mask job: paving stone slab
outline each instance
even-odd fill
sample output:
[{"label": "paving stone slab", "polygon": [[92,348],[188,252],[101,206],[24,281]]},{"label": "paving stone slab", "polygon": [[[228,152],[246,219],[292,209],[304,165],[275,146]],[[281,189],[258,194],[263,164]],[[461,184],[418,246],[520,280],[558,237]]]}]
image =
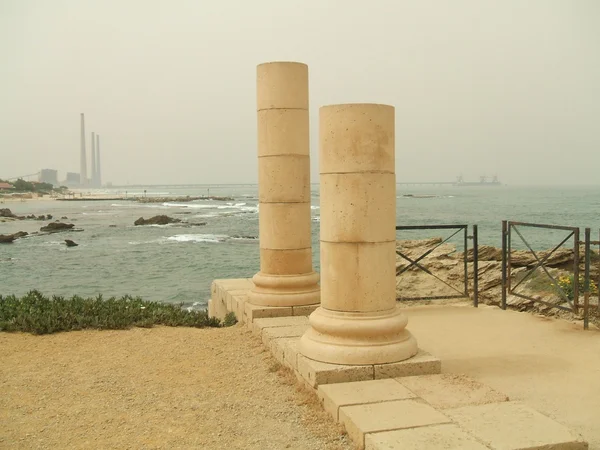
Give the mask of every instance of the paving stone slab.
[{"label": "paving stone slab", "polygon": [[268,328],[264,328],[261,334],[261,338],[264,344],[268,347],[271,340],[286,337],[299,337],[303,335],[310,325],[306,324],[304,325],[297,325],[287,326]]},{"label": "paving stone slab", "polygon": [[374,433],[365,434],[365,450],[389,450],[393,449],[414,450],[425,450],[429,449],[442,450],[489,450],[489,448],[478,441],[468,434],[463,431],[456,424],[441,424],[414,428]]},{"label": "paving stone slab", "polygon": [[239,322],[244,323],[245,321],[245,303],[247,300],[247,295],[239,295],[237,296],[233,296],[233,303],[235,304],[234,308],[234,312],[238,321]]},{"label": "paving stone slab", "polygon": [[279,317],[267,318],[255,319],[253,322],[253,330],[256,334],[260,335],[263,329],[268,328],[280,327],[285,326],[304,325],[308,325],[308,318],[304,316],[300,316],[296,317],[292,316],[288,316],[286,317]]},{"label": "paving stone slab", "polygon": [[441,360],[438,358],[420,349],[419,352],[413,357],[403,361],[395,363],[381,364],[374,365],[374,379],[380,379],[433,374],[437,374],[441,373]]},{"label": "paving stone slab", "polygon": [[373,380],[332,384],[319,385],[317,395],[323,403],[324,409],[331,414],[334,419],[338,422],[339,410],[340,407],[347,406],[407,399],[416,397],[413,393],[393,379],[384,379],[380,380]]},{"label": "paving stone slab", "polygon": [[396,380],[437,409],[458,408],[464,406],[471,406],[508,401],[508,397],[504,394],[497,391],[487,386],[464,375],[444,374],[430,375],[397,378]]},{"label": "paving stone slab", "polygon": [[339,422],[344,425],[348,434],[359,448],[365,448],[365,435],[372,433],[425,426],[452,422],[449,418],[426,403],[413,400],[398,400],[394,401],[341,407],[339,411]]},{"label": "paving stone slab", "polygon": [[546,449],[585,450],[589,446],[580,437],[573,433],[564,426],[533,409],[519,402],[503,402],[474,406],[470,406],[454,409],[448,409],[443,412],[453,419],[461,428],[492,448],[496,450],[538,450]]},{"label": "paving stone slab", "polygon": [[291,369],[295,371],[299,370],[298,369],[297,358],[299,351],[299,336],[294,338],[289,338],[285,339],[284,346],[284,364]]},{"label": "paving stone slab", "polygon": [[259,318],[276,317],[292,316],[292,307],[272,307],[253,305],[247,301],[245,304],[245,313],[246,319],[248,323],[252,323],[254,320]]},{"label": "paving stone slab", "polygon": [[294,338],[290,338],[286,338],[272,339],[269,344],[270,351],[277,361],[282,365],[286,365],[285,360],[285,348],[286,342],[290,339],[296,339]]},{"label": "paving stone slab", "polygon": [[313,312],[320,306],[320,302],[319,304],[309,305],[297,306],[293,306],[292,309],[293,316],[305,316],[307,317]]},{"label": "paving stone slab", "polygon": [[373,365],[356,365],[352,366],[324,363],[312,360],[298,353],[297,358],[298,371],[308,383],[312,387],[316,389],[319,385],[325,384],[340,383],[354,381],[373,380]]}]

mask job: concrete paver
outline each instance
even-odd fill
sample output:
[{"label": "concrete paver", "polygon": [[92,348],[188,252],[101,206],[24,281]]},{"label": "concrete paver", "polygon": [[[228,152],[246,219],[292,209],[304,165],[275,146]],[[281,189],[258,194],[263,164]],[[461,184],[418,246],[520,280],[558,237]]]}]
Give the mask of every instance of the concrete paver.
[{"label": "concrete paver", "polygon": [[332,364],[315,361],[298,354],[297,359],[298,371],[311,387],[316,388],[320,385],[324,384],[337,383],[356,381],[373,380],[373,365],[355,366],[351,366]]},{"label": "concrete paver", "polygon": [[508,401],[508,397],[504,394],[494,390],[491,388],[464,375],[444,374],[431,375],[399,378],[396,380],[437,409],[456,408],[464,406],[473,406],[475,405]]},{"label": "concrete paver", "polygon": [[360,448],[364,448],[364,436],[369,433],[416,427],[450,422],[449,418],[426,403],[410,400],[398,400],[387,402],[342,407],[339,411],[339,420],[345,427],[348,434]]},{"label": "concrete paver", "polygon": [[415,356],[406,360],[394,363],[379,364],[374,365],[374,379],[380,379],[411,376],[433,374],[439,374],[442,369],[440,359],[420,349]]},{"label": "concrete paver", "polygon": [[262,331],[261,337],[264,344],[268,347],[271,340],[286,337],[300,337],[306,330],[310,326],[307,324],[303,325],[297,325],[276,327],[268,328],[264,328]]},{"label": "concrete paver", "polygon": [[252,323],[252,328],[254,333],[260,335],[262,330],[268,328],[287,326],[304,325],[308,325],[308,318],[301,316],[290,316],[288,317],[279,317],[267,318],[255,319]]},{"label": "concrete paver", "polygon": [[390,450],[394,449],[413,450],[489,450],[489,447],[485,446],[453,424],[443,424],[414,428],[367,434],[365,437],[365,450]]},{"label": "concrete paver", "polygon": [[324,409],[330,413],[337,422],[338,418],[338,412],[340,407],[354,405],[407,399],[416,397],[413,393],[393,379],[386,379],[382,380],[373,380],[357,382],[339,383],[319,386],[317,394],[323,403]]},{"label": "concrete paver", "polygon": [[551,449],[586,450],[588,445],[562,425],[531,408],[518,402],[503,402],[445,410],[444,413],[450,417],[463,429],[494,449],[503,450]]}]

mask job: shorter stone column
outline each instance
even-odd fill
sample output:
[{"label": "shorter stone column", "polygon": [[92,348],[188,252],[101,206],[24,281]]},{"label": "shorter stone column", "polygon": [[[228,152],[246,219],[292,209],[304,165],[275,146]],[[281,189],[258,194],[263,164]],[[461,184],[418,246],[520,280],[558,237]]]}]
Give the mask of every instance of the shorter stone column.
[{"label": "shorter stone column", "polygon": [[396,250],[396,206],[394,108],[386,105],[371,104],[328,105],[320,109],[320,187],[321,213],[320,244],[321,266],[321,305],[310,317],[311,327],[300,340],[300,353],[311,359],[323,362],[348,365],[377,364],[397,362],[410,358],[417,353],[417,342],[406,329],[407,319],[396,306],[396,279],[395,274]]}]

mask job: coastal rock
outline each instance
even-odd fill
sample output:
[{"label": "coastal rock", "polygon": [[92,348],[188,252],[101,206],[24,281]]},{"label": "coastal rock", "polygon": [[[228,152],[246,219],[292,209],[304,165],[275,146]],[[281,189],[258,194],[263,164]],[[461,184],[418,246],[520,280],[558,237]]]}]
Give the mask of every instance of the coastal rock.
[{"label": "coastal rock", "polygon": [[66,220],[69,218],[67,216],[63,216],[62,215],[61,220]]},{"label": "coastal rock", "polygon": [[79,245],[73,241],[68,239],[66,239],[65,242],[67,247],[75,247]]},{"label": "coastal rock", "polygon": [[0,243],[11,243],[15,241],[16,239],[24,237],[28,235],[28,233],[24,231],[20,231],[9,235],[0,235]]},{"label": "coastal rock", "polygon": [[[514,267],[529,267],[537,264],[537,260],[531,252],[527,250],[513,250],[511,256],[511,265]],[[543,265],[550,267],[560,266],[566,263],[573,262],[573,250],[562,248],[555,251]],[[480,245],[478,249],[478,261],[502,261],[502,249],[484,245]],[[549,251],[537,251],[538,259],[542,260],[551,252]],[[467,261],[473,262],[473,249],[469,249],[467,253]],[[456,256],[458,259],[462,259],[462,253],[457,253]],[[580,255],[584,253],[580,249]]]},{"label": "coastal rock", "polygon": [[44,232],[48,232],[51,233],[72,230],[74,226],[74,224],[68,224],[60,222],[52,222],[47,225],[40,228],[40,231]]},{"label": "coastal rock", "polygon": [[174,218],[164,215],[158,215],[148,219],[141,217],[134,222],[134,226],[143,225],[164,225],[172,223],[180,223],[182,220]]},{"label": "coastal rock", "polygon": [[13,214],[11,210],[7,208],[0,208],[0,217],[12,218],[16,218],[18,217],[14,214]]},{"label": "coastal rock", "polygon": [[16,238],[12,235],[0,235],[0,244],[6,244],[13,243]]}]

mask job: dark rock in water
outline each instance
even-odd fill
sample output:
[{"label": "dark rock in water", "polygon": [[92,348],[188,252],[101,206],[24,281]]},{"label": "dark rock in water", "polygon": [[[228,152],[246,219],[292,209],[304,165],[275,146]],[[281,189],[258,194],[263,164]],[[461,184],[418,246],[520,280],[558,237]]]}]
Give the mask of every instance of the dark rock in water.
[{"label": "dark rock in water", "polygon": [[112,228],[117,227],[117,225],[112,224],[108,226]]},{"label": "dark rock in water", "polygon": [[256,236],[247,236],[239,235],[236,235],[232,236],[232,239],[237,239],[252,240],[256,240],[259,238]]},{"label": "dark rock in water", "polygon": [[141,217],[134,222],[134,225],[164,225],[172,223],[180,223],[181,221],[180,219],[172,218],[168,216],[164,215],[160,215],[147,219]]},{"label": "dark rock in water", "polygon": [[65,220],[69,218],[67,216],[63,216],[62,215],[61,220]]},{"label": "dark rock in water", "polygon": [[205,226],[206,224],[206,222],[193,222],[191,223],[187,223],[187,225],[192,226]]},{"label": "dark rock in water", "polygon": [[52,220],[53,216],[51,214],[47,214],[46,216],[47,220]]},{"label": "dark rock in water", "polygon": [[67,239],[65,241],[67,247],[73,247],[78,246],[78,244],[71,240]]},{"label": "dark rock in water", "polygon": [[40,228],[40,231],[45,232],[51,232],[49,233],[71,230],[74,226],[74,224],[68,224],[60,222],[52,222],[47,225]]},{"label": "dark rock in water", "polygon": [[17,216],[13,214],[11,210],[7,208],[0,208],[0,217],[16,218]]},{"label": "dark rock in water", "polygon": [[19,231],[19,232],[13,234],[7,235],[0,235],[0,243],[11,243],[15,241],[16,239],[27,236],[28,234],[29,233],[23,231]]}]

